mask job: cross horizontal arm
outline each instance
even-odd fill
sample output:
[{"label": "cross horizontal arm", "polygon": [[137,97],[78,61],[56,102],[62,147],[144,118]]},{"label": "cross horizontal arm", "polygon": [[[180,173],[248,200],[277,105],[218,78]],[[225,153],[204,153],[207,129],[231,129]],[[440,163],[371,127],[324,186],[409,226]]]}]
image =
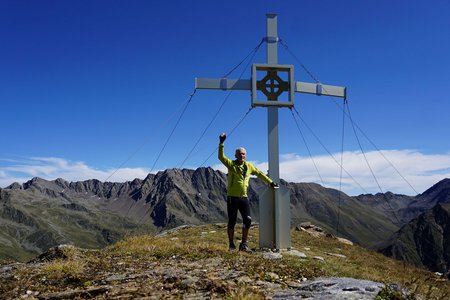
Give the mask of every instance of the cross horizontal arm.
[{"label": "cross horizontal arm", "polygon": [[[195,78],[195,88],[200,89],[243,90],[252,90],[252,81],[248,79],[209,78]],[[346,87],[342,87],[329,85],[301,82],[296,82],[295,87],[295,92],[305,93],[310,94],[330,96],[337,97],[346,98]]]},{"label": "cross horizontal arm", "polygon": [[233,79],[223,78],[219,79],[209,78],[195,78],[195,89],[211,89],[234,90],[252,90],[252,84],[251,80],[245,79]]},{"label": "cross horizontal arm", "polygon": [[296,92],[311,94],[322,95],[330,96],[339,97],[346,99],[346,87],[343,87],[328,85],[310,83],[300,82],[296,82]]}]

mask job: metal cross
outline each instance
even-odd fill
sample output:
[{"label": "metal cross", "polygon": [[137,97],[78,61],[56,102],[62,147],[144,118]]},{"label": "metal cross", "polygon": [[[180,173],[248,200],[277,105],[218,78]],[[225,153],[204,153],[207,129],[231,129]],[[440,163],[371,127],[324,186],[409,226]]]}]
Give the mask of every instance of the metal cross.
[{"label": "metal cross", "polygon": [[[277,50],[279,39],[277,32],[277,14],[268,13],[267,18],[267,35],[265,39],[267,46],[267,64],[252,64],[252,79],[234,79],[222,78],[218,79],[208,78],[195,78],[195,89],[247,90],[252,91],[252,106],[262,106],[268,108],[268,163],[269,167],[268,174],[273,181],[279,183],[280,179],[279,172],[279,146],[278,123],[278,107],[294,107],[294,92],[346,98],[346,88],[316,83],[295,82],[294,75],[294,69],[292,65],[278,65]],[[260,215],[260,225],[259,244],[260,248],[281,249],[291,249],[290,226],[290,194],[288,188],[282,187],[280,189],[268,190],[260,197],[259,207]],[[278,99],[287,92],[287,99]],[[267,99],[259,99],[263,94]],[[260,74],[264,75],[259,81],[258,78]],[[287,77],[287,81],[281,78]]]}]

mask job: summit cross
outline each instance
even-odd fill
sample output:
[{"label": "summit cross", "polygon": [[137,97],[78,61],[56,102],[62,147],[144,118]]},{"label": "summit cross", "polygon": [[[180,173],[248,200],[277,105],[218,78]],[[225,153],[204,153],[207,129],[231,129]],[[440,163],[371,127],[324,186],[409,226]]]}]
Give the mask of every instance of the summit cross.
[{"label": "summit cross", "polygon": [[[264,40],[267,46],[267,60],[265,64],[252,64],[252,79],[204,78],[195,78],[195,89],[245,90],[252,91],[252,107],[260,106],[267,107],[268,113],[268,176],[276,183],[280,183],[279,166],[279,150],[278,107],[294,107],[294,96],[295,92],[319,95],[323,95],[346,98],[346,88],[337,86],[325,85],[314,83],[296,82],[294,78],[294,67],[290,65],[284,65],[278,64],[278,45],[279,39],[277,31],[277,14],[270,13],[266,15],[267,32]],[[260,216],[259,233],[259,248],[279,249],[291,249],[290,225],[290,193],[287,188],[280,186],[280,188],[266,190],[260,198],[259,207]]]}]

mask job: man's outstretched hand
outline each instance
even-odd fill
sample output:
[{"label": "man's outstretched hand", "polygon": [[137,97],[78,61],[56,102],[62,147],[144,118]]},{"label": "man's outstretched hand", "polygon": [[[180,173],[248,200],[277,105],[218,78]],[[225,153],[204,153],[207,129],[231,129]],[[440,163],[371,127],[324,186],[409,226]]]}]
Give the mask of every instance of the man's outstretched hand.
[{"label": "man's outstretched hand", "polygon": [[273,182],[269,185],[273,188],[279,188],[279,185],[277,183]]},{"label": "man's outstretched hand", "polygon": [[221,135],[220,133],[219,139],[221,144],[225,142],[224,141],[226,140],[226,135],[227,134],[223,133]]}]

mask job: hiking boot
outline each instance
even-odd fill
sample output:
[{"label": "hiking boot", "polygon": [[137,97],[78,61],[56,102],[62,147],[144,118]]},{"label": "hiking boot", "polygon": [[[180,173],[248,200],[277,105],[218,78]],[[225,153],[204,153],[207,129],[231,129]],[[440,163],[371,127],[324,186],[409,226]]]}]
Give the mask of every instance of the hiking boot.
[{"label": "hiking boot", "polygon": [[236,247],[234,243],[230,243],[229,246],[229,250],[235,250],[236,248]]},{"label": "hiking boot", "polygon": [[249,252],[251,251],[247,244],[248,243],[243,242],[241,243],[240,243],[239,247],[239,251]]}]

